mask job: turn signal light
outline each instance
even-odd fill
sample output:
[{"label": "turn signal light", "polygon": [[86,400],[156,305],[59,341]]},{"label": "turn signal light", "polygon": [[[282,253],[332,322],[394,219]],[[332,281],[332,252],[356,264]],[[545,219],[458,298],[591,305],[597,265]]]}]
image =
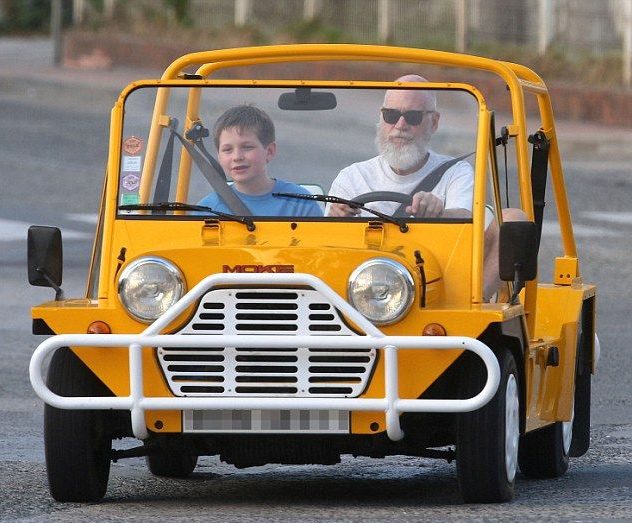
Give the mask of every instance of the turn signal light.
[{"label": "turn signal light", "polygon": [[87,334],[111,334],[111,330],[110,326],[106,323],[102,321],[95,321],[90,324],[87,330]]},{"label": "turn signal light", "polygon": [[423,328],[422,335],[425,336],[446,336],[447,334],[446,329],[441,324],[435,323],[430,323]]}]

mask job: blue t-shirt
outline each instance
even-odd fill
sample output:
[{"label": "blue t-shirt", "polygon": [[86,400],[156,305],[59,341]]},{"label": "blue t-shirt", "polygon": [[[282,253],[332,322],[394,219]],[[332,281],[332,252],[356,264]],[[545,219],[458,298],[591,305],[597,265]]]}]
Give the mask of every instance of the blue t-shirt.
[{"label": "blue t-shirt", "polygon": [[[272,190],[264,194],[256,195],[250,195],[242,193],[231,186],[232,191],[237,195],[248,208],[254,216],[310,216],[319,217],[324,215],[317,202],[310,200],[297,199],[285,197],[273,196],[272,193],[279,192],[306,194],[311,194],[308,190],[296,184],[281,180],[276,180]],[[209,207],[220,212],[235,214],[232,210],[226,205],[216,192],[211,192],[197,204]]]}]

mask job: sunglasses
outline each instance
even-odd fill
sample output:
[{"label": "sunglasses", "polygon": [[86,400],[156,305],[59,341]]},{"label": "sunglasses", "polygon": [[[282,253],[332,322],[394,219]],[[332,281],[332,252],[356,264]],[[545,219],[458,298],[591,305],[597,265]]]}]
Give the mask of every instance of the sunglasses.
[{"label": "sunglasses", "polygon": [[382,108],[381,111],[383,120],[388,124],[396,124],[402,116],[403,116],[407,124],[413,126],[421,125],[425,114],[436,112],[431,110],[424,111],[420,110],[411,110],[403,112],[396,109]]}]

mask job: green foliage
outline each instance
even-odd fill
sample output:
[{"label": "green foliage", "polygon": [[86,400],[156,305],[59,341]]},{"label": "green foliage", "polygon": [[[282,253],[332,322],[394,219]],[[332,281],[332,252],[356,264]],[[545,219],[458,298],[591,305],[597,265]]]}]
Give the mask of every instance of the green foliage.
[{"label": "green foliage", "polygon": [[481,43],[473,42],[468,49],[468,53],[521,64],[532,69],[546,80],[561,80],[583,84],[598,85],[620,85],[622,72],[622,61],[620,53],[614,52],[601,56],[595,56],[592,52],[575,49],[569,50],[566,46],[559,44],[552,44],[544,55],[540,56],[534,48],[502,43]]},{"label": "green foliage", "polygon": [[39,32],[48,30],[50,23],[50,0],[2,0],[0,3],[0,31],[9,33],[22,32]]},{"label": "green foliage", "polygon": [[309,20],[298,20],[292,23],[288,24],[286,31],[289,37],[298,42],[319,42],[338,43],[343,41],[343,34],[340,28],[329,26],[324,23],[321,18],[316,17]]},{"label": "green foliage", "polygon": [[193,21],[189,14],[189,0],[163,0],[164,4],[174,12],[176,22],[180,25],[189,27],[193,25]]}]

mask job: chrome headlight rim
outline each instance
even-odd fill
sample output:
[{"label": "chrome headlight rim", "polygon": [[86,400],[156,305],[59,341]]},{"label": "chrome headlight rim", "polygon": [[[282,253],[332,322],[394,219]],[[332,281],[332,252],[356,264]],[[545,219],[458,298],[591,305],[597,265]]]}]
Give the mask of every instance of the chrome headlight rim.
[{"label": "chrome headlight rim", "polygon": [[130,303],[124,292],[124,287],[131,274],[140,267],[147,264],[153,264],[158,265],[165,269],[173,277],[177,284],[175,298],[170,306],[177,302],[186,292],[186,287],[184,277],[182,272],[174,263],[167,259],[157,256],[144,256],[134,260],[127,265],[120,274],[117,289],[119,299],[123,305],[127,313],[136,320],[146,324],[150,324],[157,320],[161,315],[155,316],[149,316],[140,314],[135,311],[133,304]]},{"label": "chrome headlight rim", "polygon": [[[414,280],[411,274],[403,264],[389,258],[383,257],[376,257],[368,260],[362,263],[350,274],[348,282],[347,293],[349,303],[364,316],[375,325],[381,326],[390,325],[399,322],[409,311],[414,301]],[[394,270],[403,279],[406,289],[408,297],[407,302],[395,317],[386,320],[372,319],[361,311],[357,306],[353,298],[353,287],[359,275],[368,268],[379,264],[385,265]]]}]

